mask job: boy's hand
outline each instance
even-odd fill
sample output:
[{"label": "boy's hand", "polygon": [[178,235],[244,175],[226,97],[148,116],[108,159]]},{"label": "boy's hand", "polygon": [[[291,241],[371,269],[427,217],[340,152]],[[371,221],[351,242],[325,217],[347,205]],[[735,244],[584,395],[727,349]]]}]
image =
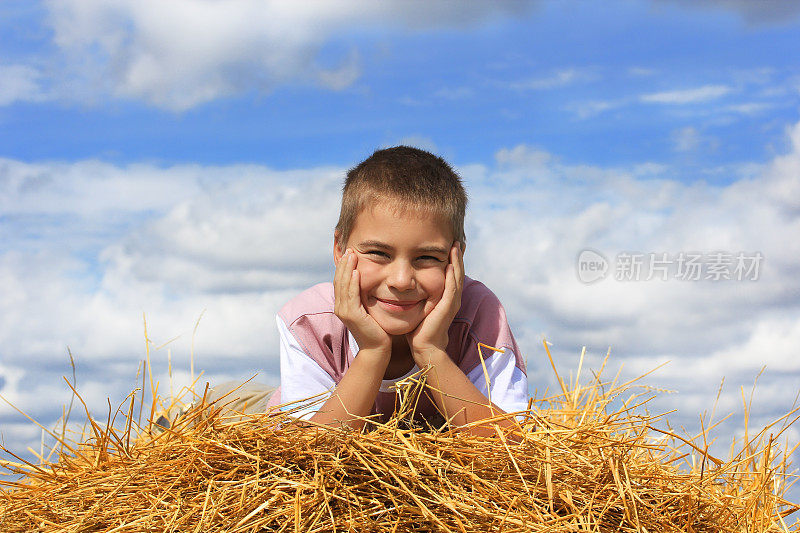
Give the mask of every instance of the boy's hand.
[{"label": "boy's hand", "polygon": [[446,268],[445,287],[441,298],[416,329],[406,335],[414,359],[418,366],[422,368],[431,362],[431,358],[437,351],[445,352],[449,340],[448,333],[449,328],[456,314],[460,308],[464,277],[463,257],[460,243],[456,241],[450,249],[449,263]]},{"label": "boy's hand", "polygon": [[391,351],[391,338],[367,312],[362,303],[360,296],[360,274],[356,269],[358,259],[355,253],[348,249],[340,259],[336,267],[334,278],[334,289],[335,297],[334,312],[342,321],[350,331],[358,344],[359,350],[368,349],[375,349]]}]

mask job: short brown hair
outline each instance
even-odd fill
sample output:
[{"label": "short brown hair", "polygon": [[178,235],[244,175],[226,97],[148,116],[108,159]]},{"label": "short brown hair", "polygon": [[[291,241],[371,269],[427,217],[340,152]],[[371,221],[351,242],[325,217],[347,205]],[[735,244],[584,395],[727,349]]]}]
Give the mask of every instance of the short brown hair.
[{"label": "short brown hair", "polygon": [[464,222],[467,200],[467,195],[459,176],[443,159],[427,151],[407,146],[398,146],[376,151],[369,157],[348,172],[343,186],[342,201],[339,219],[335,228],[338,235],[338,242],[344,247],[354,226],[357,215],[367,206],[385,200],[392,202],[401,210],[408,209],[419,210],[441,216],[450,223],[455,241],[465,244]]}]

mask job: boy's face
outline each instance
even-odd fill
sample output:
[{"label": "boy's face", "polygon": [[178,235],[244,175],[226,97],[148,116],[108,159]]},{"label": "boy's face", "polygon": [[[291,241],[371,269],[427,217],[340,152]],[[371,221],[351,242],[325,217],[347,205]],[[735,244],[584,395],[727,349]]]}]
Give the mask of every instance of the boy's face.
[{"label": "boy's face", "polygon": [[348,247],[357,255],[357,268],[359,272],[361,301],[365,309],[389,335],[403,335],[414,330],[440,300],[444,290],[445,274],[453,241],[453,235],[450,226],[439,217],[409,209],[404,212],[397,211],[390,202],[382,201],[358,214],[346,246],[342,249],[334,238],[334,259],[336,263]]}]

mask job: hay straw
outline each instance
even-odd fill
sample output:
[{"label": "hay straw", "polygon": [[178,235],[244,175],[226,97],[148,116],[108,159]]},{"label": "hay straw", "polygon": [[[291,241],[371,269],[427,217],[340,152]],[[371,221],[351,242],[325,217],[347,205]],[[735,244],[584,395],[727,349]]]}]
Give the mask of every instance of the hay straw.
[{"label": "hay straw", "polygon": [[[74,446],[66,446],[56,462],[45,465],[3,460],[4,467],[25,477],[18,481],[4,481],[0,497],[0,531],[135,531],[324,532],[332,531],[573,532],[771,532],[800,530],[800,522],[786,523],[799,507],[784,500],[791,450],[775,445],[780,434],[798,419],[796,409],[747,440],[724,461],[709,455],[707,429],[693,440],[664,429],[661,417],[641,414],[646,398],[633,394],[617,409],[611,407],[615,399],[631,393],[631,383],[603,382],[598,374],[589,384],[579,385],[580,371],[570,391],[559,377],[563,394],[534,401],[528,410],[514,416],[501,414],[482,424],[494,427],[497,437],[480,437],[459,429],[426,430],[404,423],[423,391],[425,370],[401,383],[397,415],[385,424],[374,422],[363,432],[326,427],[294,418],[304,405],[285,406],[268,414],[230,417],[219,403],[209,406],[201,403],[185,413],[171,429],[154,436],[133,421],[135,390],[127,407],[108,417],[105,427],[90,419],[93,436]],[[495,423],[505,417],[519,422],[506,430]],[[112,421],[118,415],[126,419],[120,430]]]}]

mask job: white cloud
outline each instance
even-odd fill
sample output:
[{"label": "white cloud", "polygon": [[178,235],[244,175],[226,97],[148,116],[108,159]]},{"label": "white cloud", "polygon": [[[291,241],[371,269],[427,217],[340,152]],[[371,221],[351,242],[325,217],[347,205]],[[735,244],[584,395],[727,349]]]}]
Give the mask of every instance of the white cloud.
[{"label": "white cloud", "polygon": [[776,76],[780,73],[772,67],[761,67],[759,68],[735,69],[731,72],[731,76],[736,85],[752,85],[756,86],[773,85],[776,83]]},{"label": "white cloud", "polygon": [[713,151],[717,149],[719,145],[719,140],[712,136],[703,134],[692,126],[688,126],[674,131],[672,135],[675,151],[680,152],[695,152],[701,149],[708,151]]},{"label": "white cloud", "polygon": [[[800,370],[800,357],[796,356],[800,341],[800,317],[771,316],[762,318],[754,324],[751,335],[744,343],[723,349],[714,352],[711,357],[722,371],[727,367],[756,372],[763,366],[775,371],[798,374]],[[761,357],[752,357],[757,353]]]},{"label": "white cloud", "polygon": [[629,75],[639,77],[646,77],[654,75],[658,73],[656,69],[644,67],[629,67],[627,71]]},{"label": "white cloud", "polygon": [[[0,364],[0,392],[3,392],[2,396],[5,398],[6,402],[0,400],[0,415],[12,413],[13,409],[7,402],[9,402],[13,405],[19,403],[20,397],[16,394],[20,380],[24,375],[24,371],[18,368],[11,367]],[[3,391],[8,391],[12,393],[11,395]]]},{"label": "white cloud", "polygon": [[417,107],[429,104],[421,99],[408,96],[403,96],[397,99],[399,104],[410,107]]},{"label": "white cloud", "polygon": [[546,164],[555,160],[553,155],[540,148],[531,148],[523,144],[521,144],[509,149],[505,148],[498,150],[495,155],[495,159],[500,166],[514,165],[538,168]]},{"label": "white cloud", "polygon": [[706,85],[701,87],[690,89],[661,92],[641,95],[639,100],[646,103],[669,104],[679,105],[705,102],[717,99],[731,92],[731,88],[724,85]]},{"label": "white cloud", "polygon": [[4,65],[0,64],[0,106],[8,105],[18,101],[39,101],[45,98],[45,94],[41,86],[42,74],[36,69],[27,65]]},{"label": "white cloud", "polygon": [[343,90],[350,86],[360,77],[361,73],[359,58],[359,54],[356,49],[352,49],[348,55],[337,68],[331,69],[321,69],[318,74],[318,80],[321,85],[332,90]]},{"label": "white cloud", "polygon": [[116,268],[123,269],[137,279],[162,283],[174,291],[203,292],[250,292],[273,288],[304,287],[325,274],[329,268],[332,231],[320,232],[319,227],[333,228],[338,214],[337,194],[341,172],[320,170],[321,179],[313,180],[299,174],[293,184],[281,183],[291,175],[260,176],[253,179],[243,178],[234,183],[210,188],[189,201],[178,204],[158,219],[149,223],[118,245],[106,249],[102,257]]},{"label": "white cloud", "polygon": [[[688,118],[700,116],[716,116],[718,120],[731,121],[731,115],[756,115],[776,107],[775,97],[784,96],[791,91],[789,82],[783,82],[779,85],[772,85],[767,89],[757,89],[755,96],[765,101],[743,101],[721,104],[714,102],[736,92],[746,92],[744,88],[748,85],[759,86],[767,82],[762,78],[773,75],[769,69],[755,69],[750,71],[741,71],[733,72],[730,77],[732,82],[730,85],[710,84],[688,89],[654,92],[628,97],[606,100],[590,100],[570,102],[565,106],[566,110],[572,113],[579,119],[586,119],[636,103],[655,104],[674,106],[688,106],[692,104],[708,104],[710,105],[672,109],[673,116]],[[647,74],[638,72],[630,75],[643,76]]]},{"label": "white cloud", "polygon": [[567,68],[558,70],[547,76],[512,83],[510,87],[517,90],[544,90],[567,86],[575,83],[586,82],[596,80],[598,76],[594,70],[590,69]]},{"label": "white cloud", "polygon": [[13,160],[0,158],[0,211],[6,214],[51,215],[72,213],[80,215],[161,210],[173,205],[176,200],[193,196],[200,190],[200,167],[189,165],[165,169],[163,173],[154,173],[152,167],[136,164],[121,168],[104,162],[88,160],[70,164],[56,163],[24,163]]},{"label": "white cloud", "polygon": [[618,100],[603,100],[576,102],[570,104],[565,108],[569,111],[572,112],[580,119],[586,119],[591,118],[605,112],[627,105],[628,101],[624,99]]},{"label": "white cloud", "polygon": [[775,104],[763,102],[748,102],[744,103],[727,106],[723,109],[726,111],[738,114],[751,116],[760,114],[775,107]]},{"label": "white cloud", "polygon": [[438,90],[433,94],[440,98],[448,100],[462,100],[470,98],[476,93],[473,88],[465,86],[461,86],[459,87],[445,87]]},{"label": "white cloud", "polygon": [[[19,345],[7,345],[11,351],[44,354],[62,350],[71,341],[66,331],[87,331],[93,316],[103,317],[102,329],[112,334],[77,340],[82,345],[91,344],[90,356],[99,357],[132,341],[133,330],[125,335],[122,316],[171,306],[169,294],[181,294],[181,305],[173,306],[172,317],[188,321],[202,309],[205,293],[223,303],[229,300],[258,304],[263,289],[305,286],[327,270],[332,234],[316,231],[335,224],[340,169],[275,172],[263,167],[240,165],[222,168],[187,165],[166,168],[138,165],[123,168],[91,161],[68,164],[30,164],[6,160],[0,167],[1,210],[8,215],[3,231],[12,249],[0,256],[0,272],[9,290],[0,305],[6,318],[0,331],[21,333]],[[42,306],[61,316],[57,325],[24,321],[23,317],[39,314]],[[97,265],[77,258],[88,254],[97,254]],[[235,351],[252,354],[252,347],[239,343]],[[73,240],[75,233],[95,234],[94,238]],[[50,303],[48,294],[59,295]],[[218,347],[224,346],[225,339],[219,338]]]},{"label": "white cloud", "polygon": [[793,19],[800,15],[800,5],[794,2],[787,2],[779,0],[768,0],[757,2],[753,2],[749,0],[657,0],[657,3],[669,3],[696,10],[723,10],[732,12],[737,14],[750,25],[780,24]]},{"label": "white cloud", "polygon": [[119,97],[139,99],[160,107],[180,111],[217,99],[250,91],[268,92],[278,85],[288,83],[318,84],[334,90],[341,90],[351,85],[360,76],[359,53],[355,48],[333,65],[321,64],[320,51],[328,41],[346,29],[385,27],[416,30],[444,26],[480,23],[494,16],[518,13],[529,9],[532,2],[499,2],[465,5],[453,2],[431,3],[382,2],[365,4],[353,0],[333,3],[324,1],[296,2],[249,0],[210,2],[199,0],[177,0],[165,3],[155,0],[122,0],[114,2],[99,0],[52,0],[47,3],[55,44],[61,49],[65,74],[70,81],[69,86],[80,85],[79,91],[94,90],[99,86]]}]

